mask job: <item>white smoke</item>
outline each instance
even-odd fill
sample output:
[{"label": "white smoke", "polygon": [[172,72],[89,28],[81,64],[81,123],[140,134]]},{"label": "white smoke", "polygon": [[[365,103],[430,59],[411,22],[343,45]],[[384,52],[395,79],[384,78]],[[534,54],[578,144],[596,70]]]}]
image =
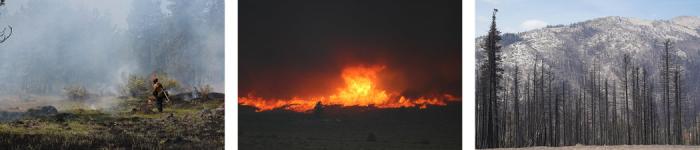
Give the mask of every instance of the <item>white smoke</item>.
[{"label": "white smoke", "polygon": [[[21,92],[31,95],[61,95],[65,86],[76,85],[85,86],[92,93],[102,95],[116,95],[129,75],[148,75],[154,68],[144,68],[154,64],[146,64],[142,55],[153,49],[169,50],[173,47],[195,51],[190,54],[198,59],[170,62],[176,66],[186,66],[203,68],[199,71],[208,73],[205,82],[214,85],[215,91],[223,91],[223,44],[223,34],[212,34],[220,29],[208,30],[201,30],[196,26],[184,26],[163,23],[167,17],[174,17],[170,13],[169,6],[184,1],[156,0],[128,0],[106,1],[82,0],[25,0],[21,1],[8,1],[4,7],[0,7],[0,26],[10,25],[15,29],[12,37],[4,43],[0,44],[0,95],[16,95]],[[159,47],[152,46],[159,44],[159,40],[167,41],[172,36],[166,35],[161,36],[149,30],[133,31],[149,24],[156,24],[152,29],[157,29],[159,25],[171,25],[175,28],[181,28],[188,33],[207,35],[205,39],[193,39],[182,45],[163,45]],[[167,72],[184,83],[196,83],[190,78],[185,78],[176,71]],[[194,4],[191,9],[183,9],[189,11],[180,13],[200,13],[203,6]],[[179,16],[181,22],[194,22],[200,19],[189,16]],[[155,42],[138,44],[139,40],[150,40]],[[155,13],[142,13],[155,8]],[[153,15],[164,19],[148,19]],[[151,36],[138,36],[133,33],[137,33]],[[136,19],[144,22],[134,23]],[[204,2],[208,1],[195,1],[191,3]],[[206,49],[194,50],[201,47]],[[220,19],[223,21],[223,13]]]}]

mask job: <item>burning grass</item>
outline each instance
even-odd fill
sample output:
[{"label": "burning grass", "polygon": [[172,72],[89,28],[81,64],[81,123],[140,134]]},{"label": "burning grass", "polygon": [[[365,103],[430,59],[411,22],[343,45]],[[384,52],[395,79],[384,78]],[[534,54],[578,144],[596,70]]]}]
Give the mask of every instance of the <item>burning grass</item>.
[{"label": "burning grass", "polygon": [[308,112],[313,109],[318,102],[324,105],[338,105],[346,107],[355,106],[361,106],[365,107],[372,106],[380,108],[391,108],[418,107],[423,109],[430,105],[445,106],[448,102],[459,101],[459,98],[449,94],[442,94],[412,98],[405,97],[395,92],[389,92],[379,87],[379,73],[387,67],[380,65],[374,66],[360,66],[350,67],[343,69],[341,76],[346,86],[338,88],[337,93],[328,96],[310,97],[306,98],[294,97],[290,99],[271,99],[259,97],[251,94],[245,97],[239,97],[238,101],[240,105],[252,106],[256,108],[258,112],[263,111],[267,111],[277,109],[284,109],[299,112]]}]

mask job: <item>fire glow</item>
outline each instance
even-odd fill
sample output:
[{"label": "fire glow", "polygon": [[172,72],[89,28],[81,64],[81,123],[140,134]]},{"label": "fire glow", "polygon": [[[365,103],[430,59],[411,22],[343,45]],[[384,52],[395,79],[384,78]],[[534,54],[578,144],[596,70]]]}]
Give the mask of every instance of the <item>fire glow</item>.
[{"label": "fire glow", "polygon": [[362,66],[344,68],[342,72],[342,78],[345,83],[345,87],[338,88],[337,93],[328,96],[324,96],[304,98],[294,97],[290,99],[267,99],[255,96],[251,94],[245,97],[239,97],[239,104],[256,107],[258,112],[276,109],[285,109],[300,112],[307,112],[313,109],[317,102],[321,102],[324,105],[339,105],[344,107],[351,106],[372,106],[380,108],[418,107],[423,109],[430,105],[445,106],[450,101],[459,101],[459,99],[449,94],[445,94],[438,96],[422,97],[411,99],[405,97],[398,94],[394,94],[378,88],[377,84],[379,79],[378,75],[386,66],[372,66],[368,67]]}]

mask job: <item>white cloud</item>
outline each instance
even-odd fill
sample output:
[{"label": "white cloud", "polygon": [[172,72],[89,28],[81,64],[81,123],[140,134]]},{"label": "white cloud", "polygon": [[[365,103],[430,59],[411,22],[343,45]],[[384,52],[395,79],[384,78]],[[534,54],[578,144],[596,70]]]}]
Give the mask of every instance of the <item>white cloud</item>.
[{"label": "white cloud", "polygon": [[539,20],[535,20],[534,19],[530,20],[527,20],[520,24],[521,28],[522,28],[527,31],[528,30],[536,29],[541,28],[547,26],[547,23],[543,21]]}]

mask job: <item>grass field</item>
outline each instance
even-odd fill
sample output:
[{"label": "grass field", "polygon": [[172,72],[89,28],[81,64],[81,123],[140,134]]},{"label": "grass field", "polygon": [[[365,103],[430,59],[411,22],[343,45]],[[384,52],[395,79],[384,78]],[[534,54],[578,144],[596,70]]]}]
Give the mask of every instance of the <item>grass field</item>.
[{"label": "grass field", "polygon": [[[60,108],[57,115],[45,117],[24,117],[18,120],[0,123],[0,147],[12,149],[137,149],[223,149],[224,141],[224,128],[223,99],[215,99],[197,103],[193,103],[181,101],[166,106],[163,113],[144,113],[140,111],[131,111],[135,106],[125,105],[119,108],[110,110],[94,109],[87,107],[75,105]],[[137,99],[113,99],[117,101],[130,101],[138,103]]]}]

